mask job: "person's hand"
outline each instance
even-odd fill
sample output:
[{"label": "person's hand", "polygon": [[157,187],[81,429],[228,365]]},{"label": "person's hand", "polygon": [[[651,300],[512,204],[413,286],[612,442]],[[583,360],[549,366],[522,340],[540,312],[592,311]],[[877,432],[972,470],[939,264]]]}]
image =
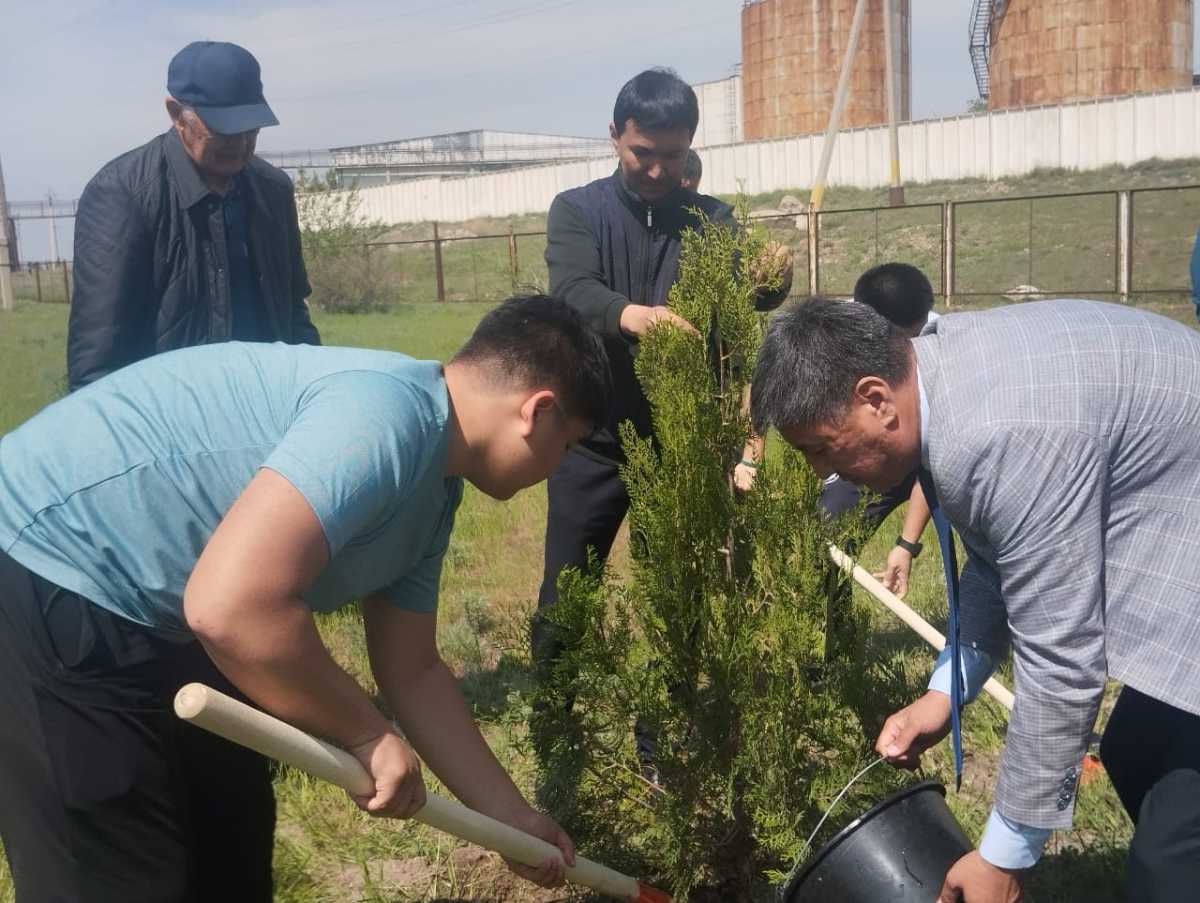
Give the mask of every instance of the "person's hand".
[{"label": "person's hand", "polygon": [[890,716],[885,723],[875,745],[875,750],[893,766],[913,770],[919,766],[921,754],[945,737],[951,726],[951,703],[948,695],[937,690],[931,690],[915,702]]},{"label": "person's hand", "polygon": [[547,841],[559,849],[561,856],[549,856],[540,866],[534,867],[521,864],[505,858],[505,863],[513,873],[540,886],[550,888],[561,886],[565,880],[565,865],[573,866],[575,862],[575,849],[572,841],[559,825],[547,816],[527,806],[523,811],[505,821],[518,829]]},{"label": "person's hand", "polygon": [[757,474],[757,468],[740,461],[734,469],[733,474],[734,485],[736,490],[743,493],[749,491],[752,487]]},{"label": "person's hand", "polygon": [[426,804],[426,793],[419,759],[408,743],[398,734],[387,732],[374,739],[350,748],[350,752],[356,757],[375,781],[375,793],[371,795],[350,794],[360,808],[375,816],[402,818],[411,817]]},{"label": "person's hand", "polygon": [[629,336],[640,339],[652,325],[660,323],[670,323],[694,335],[699,335],[698,331],[685,319],[666,307],[629,304],[622,311],[619,323],[620,329]]},{"label": "person's hand", "polygon": [[993,865],[982,858],[978,851],[974,850],[961,858],[952,866],[946,877],[936,903],[1020,903],[1024,898],[1021,883],[1022,871],[1005,869]]},{"label": "person's hand", "polygon": [[787,283],[791,277],[793,269],[793,261],[791,249],[787,245],[777,241],[769,241],[757,259],[751,263],[750,272],[753,284],[760,289],[769,288],[776,289]]},{"label": "person's hand", "polygon": [[883,570],[874,574],[875,578],[881,582],[887,589],[898,597],[903,598],[907,591],[909,578],[911,571],[913,556],[909,551],[899,546],[894,546],[889,553]]}]

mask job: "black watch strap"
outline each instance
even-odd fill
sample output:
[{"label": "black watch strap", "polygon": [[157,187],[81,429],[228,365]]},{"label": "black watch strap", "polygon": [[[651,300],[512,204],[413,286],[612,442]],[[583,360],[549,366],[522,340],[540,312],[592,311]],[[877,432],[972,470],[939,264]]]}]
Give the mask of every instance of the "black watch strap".
[{"label": "black watch strap", "polygon": [[923,548],[923,544],[919,542],[910,542],[904,539],[903,536],[898,536],[895,542],[896,546],[906,550],[915,558],[919,556]]}]

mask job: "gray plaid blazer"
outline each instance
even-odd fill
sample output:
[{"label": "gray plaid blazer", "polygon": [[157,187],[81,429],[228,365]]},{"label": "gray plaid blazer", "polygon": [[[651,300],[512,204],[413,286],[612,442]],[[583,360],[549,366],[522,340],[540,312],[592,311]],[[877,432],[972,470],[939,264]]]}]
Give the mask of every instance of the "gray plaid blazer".
[{"label": "gray plaid blazer", "polygon": [[1078,772],[1108,676],[1180,709],[1200,715],[1200,332],[1148,312],[1097,302],[1062,299],[944,317],[912,344],[929,404],[928,463],[941,504],[969,550],[961,581],[962,640],[998,657],[1013,649],[1016,699],[996,789],[995,806],[1003,816],[1034,827],[1059,828],[1071,825]]}]

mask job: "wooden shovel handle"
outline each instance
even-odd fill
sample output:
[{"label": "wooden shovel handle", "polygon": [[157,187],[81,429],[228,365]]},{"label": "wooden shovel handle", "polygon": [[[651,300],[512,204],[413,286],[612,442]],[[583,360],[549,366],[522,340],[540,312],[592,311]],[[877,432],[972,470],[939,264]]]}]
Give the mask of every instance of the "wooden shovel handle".
[{"label": "wooden shovel handle", "polygon": [[[318,739],[286,723],[201,683],[190,683],[179,690],[173,703],[178,717],[264,755],[286,763],[358,795],[374,794],[374,781],[358,760],[346,751]],[[527,865],[538,866],[550,856],[562,857],[556,846],[452,801],[427,792],[427,803],[413,816],[414,820]],[[641,891],[636,880],[578,855],[574,866],[564,870],[570,881],[622,900],[637,900]]]}]

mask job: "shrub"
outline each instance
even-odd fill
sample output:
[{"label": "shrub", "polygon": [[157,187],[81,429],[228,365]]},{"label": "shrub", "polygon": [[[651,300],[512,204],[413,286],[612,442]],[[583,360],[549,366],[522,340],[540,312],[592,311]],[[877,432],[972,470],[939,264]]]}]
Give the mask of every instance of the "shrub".
[{"label": "shrub", "polygon": [[[651,404],[656,440],[640,439],[626,423],[622,438],[628,462],[621,472],[629,490],[632,578],[622,582],[609,573],[566,571],[560,581],[561,600],[549,616],[561,632],[567,648],[537,692],[533,736],[543,766],[541,799],[573,832],[582,849],[669,884],[676,899],[754,900],[801,855],[805,839],[846,780],[872,757],[867,729],[870,670],[861,661],[866,622],[862,612],[838,612],[835,638],[827,621],[828,541],[843,543],[862,533],[857,514],[831,523],[817,507],[822,484],[800,455],[789,449],[773,450],[749,493],[737,495],[730,476],[750,429],[741,403],[761,335],[752,301],[768,255],[764,234],[709,225],[684,237],[680,278],[670,294],[670,306],[709,337],[704,341],[667,325],[653,328],[640,343],[635,369]],[[639,718],[656,729],[661,792],[650,787],[640,773],[630,727]],[[888,770],[876,769],[842,805],[852,808],[877,794]]]},{"label": "shrub", "polygon": [[302,171],[297,181],[297,201],[304,258],[312,292],[310,303],[322,310],[333,312],[356,313],[386,309],[392,305],[394,297],[381,267],[373,264],[370,243],[380,238],[388,230],[385,225],[367,220],[359,211],[361,197],[356,186],[341,191],[331,170],[325,179],[308,179]]}]

